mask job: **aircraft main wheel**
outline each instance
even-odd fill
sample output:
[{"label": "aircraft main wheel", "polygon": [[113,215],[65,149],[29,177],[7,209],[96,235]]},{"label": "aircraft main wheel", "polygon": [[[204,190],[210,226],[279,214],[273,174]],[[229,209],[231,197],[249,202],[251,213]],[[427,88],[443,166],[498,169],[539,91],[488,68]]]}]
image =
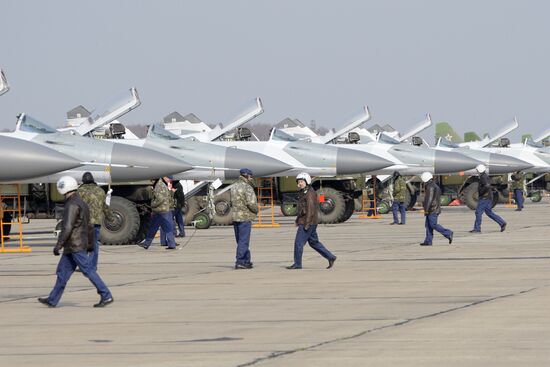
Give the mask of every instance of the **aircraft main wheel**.
[{"label": "aircraft main wheel", "polygon": [[215,208],[213,217],[212,224],[217,225],[223,225],[223,226],[232,224],[231,205],[231,201],[230,203],[231,198],[229,190],[222,194],[215,197],[214,200],[214,208]]},{"label": "aircraft main wheel", "polygon": [[124,198],[116,196],[113,196],[111,200],[111,204],[109,208],[109,212],[104,218],[100,234],[100,240],[103,245],[123,245],[133,243],[134,240],[140,229],[140,217],[137,209],[134,203]]},{"label": "aircraft main wheel", "polygon": [[536,191],[531,194],[530,199],[533,202],[540,202],[542,199],[542,195],[540,191]]},{"label": "aircraft main wheel", "polygon": [[452,199],[451,196],[447,195],[441,195],[440,200],[440,205],[443,206],[447,206],[451,203]]},{"label": "aircraft main wheel", "polygon": [[284,216],[296,216],[297,214],[297,203],[289,202],[283,202],[283,204],[281,206],[281,211]]},{"label": "aircraft main wheel", "polygon": [[195,223],[195,228],[200,229],[208,229],[210,226],[211,222],[210,218],[207,213],[203,212],[199,212],[194,215],[193,220]]},{"label": "aircraft main wheel", "polygon": [[198,200],[198,198],[194,196],[189,199],[185,201],[185,204],[183,210],[185,217],[184,224],[187,225],[191,225],[194,217],[196,213],[200,212],[200,206]]},{"label": "aircraft main wheel", "polygon": [[355,204],[354,199],[346,199],[345,204],[346,204],[346,208],[344,213],[342,217],[339,219],[338,223],[342,223],[348,220],[352,216],[355,209]]},{"label": "aircraft main wheel", "polygon": [[317,193],[319,197],[322,195],[324,196],[324,201],[319,203],[319,211],[318,215],[319,223],[324,224],[337,223],[339,218],[342,218],[346,209],[346,203],[343,194],[337,190],[329,187],[319,189]]},{"label": "aircraft main wheel", "polygon": [[475,210],[477,206],[478,200],[478,184],[477,182],[473,182],[463,190],[462,194],[464,203],[472,210]]},{"label": "aircraft main wheel", "polygon": [[378,211],[378,213],[381,214],[387,214],[391,210],[391,206],[388,201],[383,200],[378,203],[377,201]]}]

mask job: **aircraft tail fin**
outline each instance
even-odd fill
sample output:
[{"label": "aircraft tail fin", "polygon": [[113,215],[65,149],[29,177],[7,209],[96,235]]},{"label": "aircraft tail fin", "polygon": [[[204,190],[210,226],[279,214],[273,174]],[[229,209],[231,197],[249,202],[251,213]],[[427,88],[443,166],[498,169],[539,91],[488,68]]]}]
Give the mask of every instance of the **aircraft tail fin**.
[{"label": "aircraft tail fin", "polygon": [[262,102],[260,98],[255,98],[252,104],[243,111],[238,114],[232,121],[222,128],[217,126],[211,131],[207,132],[208,138],[211,142],[212,141],[229,132],[237,128],[251,120],[264,112],[263,106]]},{"label": "aircraft tail fin", "polygon": [[360,126],[366,122],[371,118],[370,112],[368,106],[363,106],[359,114],[355,115],[347,125],[338,130],[333,132],[329,132],[325,135],[321,137],[320,143],[326,144],[342,135],[346,134],[350,131]]},{"label": "aircraft tail fin", "polygon": [[0,71],[0,95],[2,95],[8,91],[9,91],[10,88],[6,77],[3,70],[1,68]]},{"label": "aircraft tail fin", "polygon": [[125,91],[121,96],[117,97],[114,101],[93,110],[89,119],[78,126],[69,129],[72,130],[81,135],[85,135],[93,130],[108,124],[118,118],[138,107],[141,103],[138,93],[136,88],[130,88],[129,91]]},{"label": "aircraft tail fin", "polygon": [[425,118],[414,126],[411,130],[405,133],[398,138],[399,141],[402,142],[412,137],[431,126],[432,122],[431,115],[427,114]]},{"label": "aircraft tail fin", "polygon": [[463,142],[463,141],[459,134],[456,133],[449,123],[445,122],[440,122],[436,124],[436,130],[435,139],[437,142],[440,138],[445,139],[451,142],[455,143],[459,143]]}]

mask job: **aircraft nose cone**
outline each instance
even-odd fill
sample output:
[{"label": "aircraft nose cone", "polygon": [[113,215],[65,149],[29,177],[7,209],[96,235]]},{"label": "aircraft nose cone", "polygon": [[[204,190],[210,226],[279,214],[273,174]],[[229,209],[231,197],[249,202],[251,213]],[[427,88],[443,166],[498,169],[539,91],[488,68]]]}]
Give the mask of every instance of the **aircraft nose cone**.
[{"label": "aircraft nose cone", "polygon": [[111,169],[111,176],[113,181],[118,182],[136,181],[157,178],[190,170],[192,166],[185,162],[160,152],[145,148],[115,143],[113,147],[111,161],[113,165],[117,164],[131,166],[129,167],[119,167],[113,166]]},{"label": "aircraft nose cone", "polygon": [[394,164],[390,161],[370,153],[338,147],[336,163],[336,170],[338,175],[354,174],[380,170]]},{"label": "aircraft nose cone", "polygon": [[242,168],[247,168],[251,170],[256,177],[268,177],[280,172],[288,170],[292,168],[291,166],[283,162],[265,155],[249,151],[242,150],[240,149],[228,148],[225,155],[225,168],[231,169],[225,173],[226,178],[230,179],[239,177],[239,170]]},{"label": "aircraft nose cone", "polygon": [[0,137],[0,155],[2,158],[0,161],[0,181],[14,181],[49,175],[81,166],[79,161],[71,157],[35,143],[19,139],[4,137]]},{"label": "aircraft nose cone", "polygon": [[435,150],[434,167],[434,174],[443,174],[460,172],[469,170],[475,168],[481,162],[456,152],[451,152]]},{"label": "aircraft nose cone", "polygon": [[495,153],[491,153],[489,157],[489,165],[488,169],[490,174],[501,174],[524,170],[533,167],[532,165],[527,162],[517,158],[500,154]]}]

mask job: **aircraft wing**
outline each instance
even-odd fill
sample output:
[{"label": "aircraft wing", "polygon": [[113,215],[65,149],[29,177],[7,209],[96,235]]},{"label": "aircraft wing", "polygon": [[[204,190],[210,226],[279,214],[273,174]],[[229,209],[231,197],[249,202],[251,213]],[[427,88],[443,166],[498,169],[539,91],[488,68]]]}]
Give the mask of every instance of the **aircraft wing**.
[{"label": "aircraft wing", "polygon": [[212,141],[218,138],[224,134],[237,128],[251,120],[264,112],[263,106],[262,102],[260,98],[255,98],[251,106],[247,108],[236,116],[232,121],[222,128],[217,127],[210,131],[204,133],[208,136],[208,141]]},{"label": "aircraft wing", "polygon": [[398,141],[402,142],[413,136],[426,129],[432,125],[431,115],[427,114],[425,119],[420,122],[409,131],[405,133],[397,139]]},{"label": "aircraft wing", "polygon": [[139,106],[141,102],[136,88],[132,88],[114,101],[116,102],[109,103],[102,107],[94,109],[88,122],[83,123],[79,126],[73,127],[66,129],[59,129],[62,130],[73,130],[80,135],[85,135],[90,132],[111,122]]},{"label": "aircraft wing", "polygon": [[3,71],[3,70],[0,69],[0,95],[2,95],[7,92],[10,88],[6,77]]},{"label": "aircraft wing", "polygon": [[325,135],[320,137],[320,143],[325,144],[329,142],[342,135],[346,134],[352,130],[360,126],[366,122],[371,118],[370,112],[367,106],[363,106],[359,114],[352,118],[351,122],[346,125],[342,128],[334,132],[330,132]]}]

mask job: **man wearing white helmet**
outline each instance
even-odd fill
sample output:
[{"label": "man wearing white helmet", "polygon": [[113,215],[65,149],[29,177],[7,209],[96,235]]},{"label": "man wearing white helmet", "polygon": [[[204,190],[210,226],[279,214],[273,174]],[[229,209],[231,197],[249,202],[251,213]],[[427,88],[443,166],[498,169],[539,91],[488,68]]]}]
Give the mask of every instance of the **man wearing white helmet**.
[{"label": "man wearing white helmet", "polygon": [[63,176],[57,182],[57,188],[60,194],[65,196],[64,208],[61,231],[53,251],[55,256],[59,256],[62,248],[63,254],[56,269],[57,279],[56,284],[48,297],[38,299],[38,301],[50,307],[55,307],[60,300],[67,283],[78,265],[84,276],[88,278],[96,288],[101,297],[100,302],[93,307],[103,307],[113,302],[113,298],[109,290],[97,273],[88,257],[87,252],[93,251],[94,247],[93,238],[93,230],[90,224],[90,215],[88,206],[77,193],[78,185],[77,181],[69,176]]},{"label": "man wearing white helmet", "polygon": [[438,185],[433,181],[433,175],[429,172],[422,172],[421,179],[425,184],[425,194],[423,204],[425,219],[426,236],[424,241],[419,245],[424,246],[431,246],[433,239],[433,230],[435,230],[442,234],[449,242],[450,245],[453,240],[453,232],[450,230],[445,228],[437,223],[439,214],[441,213],[440,201],[441,191]]},{"label": "man wearing white helmet", "polygon": [[469,232],[472,233],[481,233],[481,225],[483,213],[487,214],[487,216],[499,224],[501,233],[506,229],[507,224],[505,220],[493,212],[492,208],[493,200],[493,193],[491,185],[491,181],[486,171],[486,165],[480,164],[475,168],[479,174],[478,189],[478,201],[475,213],[475,218],[474,229]]},{"label": "man wearing white helmet", "polygon": [[300,190],[298,202],[297,218],[295,223],[298,227],[295,240],[294,249],[294,263],[286,268],[289,269],[302,269],[302,256],[305,243],[308,242],[310,246],[329,262],[327,269],[331,268],[336,260],[336,256],[334,255],[319,241],[317,231],[319,205],[317,195],[315,191],[311,186],[311,176],[307,173],[301,173],[296,176],[297,185]]}]

